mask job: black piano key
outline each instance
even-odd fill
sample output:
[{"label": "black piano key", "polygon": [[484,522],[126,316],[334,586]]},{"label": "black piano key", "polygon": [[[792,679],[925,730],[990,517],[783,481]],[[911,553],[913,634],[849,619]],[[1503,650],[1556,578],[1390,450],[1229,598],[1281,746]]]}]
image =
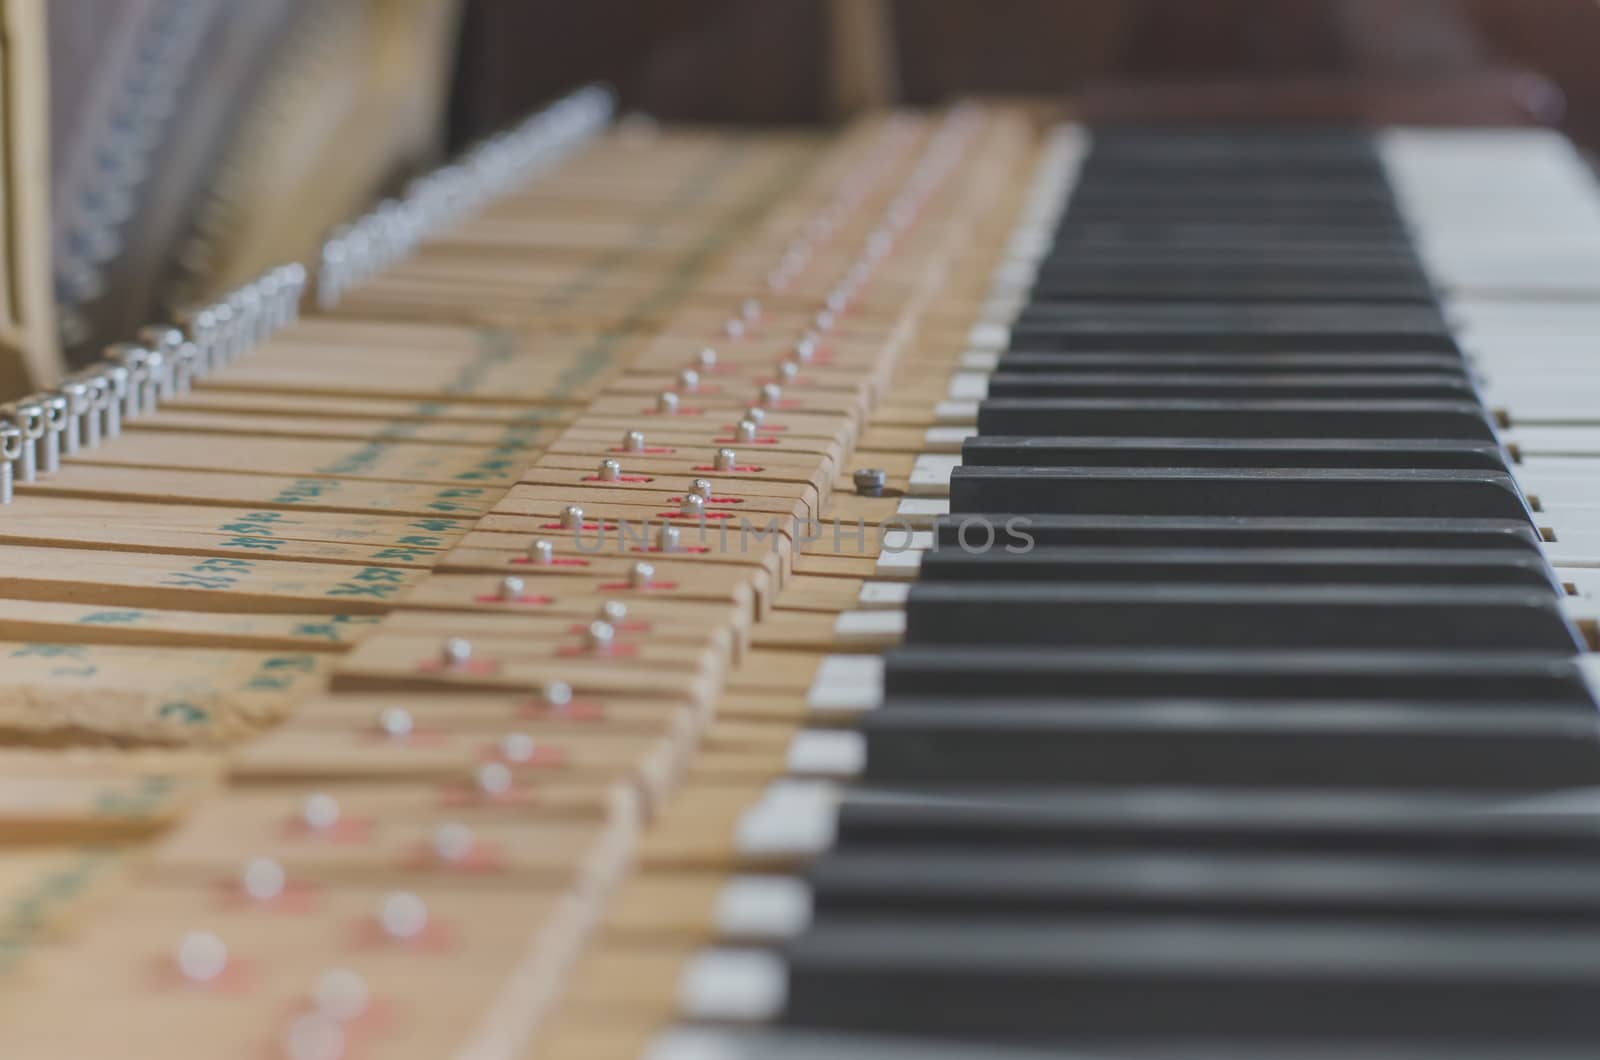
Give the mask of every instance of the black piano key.
[{"label": "black piano key", "polygon": [[1393,468],[1479,470],[1506,471],[1506,456],[1498,445],[1485,441],[1417,439],[1341,439],[1173,438],[976,435],[963,441],[961,464],[976,467],[1122,467]]},{"label": "black piano key", "polygon": [[1159,351],[1110,353],[1090,351],[1039,351],[1016,349],[1003,352],[997,360],[996,371],[1014,375],[1033,372],[1082,371],[1165,374],[1169,372],[1201,373],[1268,372],[1283,376],[1318,374],[1436,373],[1465,376],[1465,363],[1459,355],[1451,353],[1419,353],[1399,351],[1376,353],[1277,353],[1267,352],[1244,354]]},{"label": "black piano key", "polygon": [[1496,520],[1380,519],[1343,516],[1322,518],[1254,518],[1210,515],[1182,516],[1050,515],[965,514],[940,517],[933,526],[938,550],[986,549],[989,532],[993,530],[999,548],[1033,549],[1037,547],[1250,548],[1485,550],[1501,550],[1540,557],[1538,532],[1523,518]]},{"label": "black piano key", "polygon": [[916,646],[943,644],[1189,648],[1380,649],[1404,650],[1483,649],[1578,651],[1584,650],[1550,590],[1409,586],[1081,584],[1077,583],[965,582],[915,583],[906,604],[906,644]]},{"label": "black piano key", "polygon": [[1566,924],[1592,929],[1600,925],[1600,861],[1570,857],[1485,855],[1186,850],[1178,847],[1138,851],[994,847],[978,852],[955,844],[886,848],[851,846],[828,852],[806,869],[816,912],[824,918],[903,915],[977,922],[1033,915],[1221,915],[1265,921],[1350,916],[1434,924],[1470,921]]},{"label": "black piano key", "polygon": [[[1299,786],[1276,788],[1077,787],[875,786],[846,789],[838,808],[835,833],[837,849],[897,849],[960,845],[980,855],[986,850],[1183,851],[1517,858],[1536,857],[1600,860],[1600,832],[1592,824],[1597,806],[1591,788],[1581,789],[1573,802],[1556,786],[1543,795],[1487,791],[1313,789]],[[1463,699],[1451,706],[1471,709]]]},{"label": "black piano key", "polygon": [[1151,648],[1040,648],[938,644],[901,646],[885,653],[884,690],[889,695],[960,695],[997,698],[1054,696],[1069,691],[1074,695],[1124,697],[1247,697],[1353,699],[1368,698],[1429,701],[1484,700],[1593,703],[1583,673],[1570,652],[1454,651],[1370,651],[1234,649],[1226,652]]},{"label": "black piano key", "polygon": [[1498,789],[1536,791],[1557,785],[1600,784],[1600,754],[1592,713],[1522,704],[1494,709],[1412,704],[1303,704],[1292,710],[1247,703],[1149,704],[1070,700],[968,702],[966,709],[951,709],[949,699],[928,706],[923,699],[899,699],[871,713],[860,723],[867,749],[864,779],[869,784],[916,786],[1175,786]]},{"label": "black piano key", "polygon": [[1553,588],[1552,573],[1539,555],[1509,549],[1481,550],[1254,548],[1103,546],[1043,546],[1020,552],[1007,552],[1001,538],[968,534],[967,543],[924,552],[919,570],[919,583],[968,582],[1191,584],[1345,585],[1518,587],[1548,591]]},{"label": "black piano key", "polygon": [[1380,400],[1353,402],[1301,400],[1291,401],[1213,400],[1167,398],[1153,399],[991,398],[979,403],[976,428],[983,435],[1044,435],[1239,438],[1394,438],[1496,441],[1496,435],[1485,410],[1476,402]]},{"label": "black piano key", "polygon": [[1299,1036],[1329,1040],[1526,1037],[1535,1040],[1591,1040],[1600,1034],[1600,1009],[1591,1002],[1600,985],[1600,934],[1562,926],[1402,925],[1381,921],[1266,923],[1220,918],[1096,917],[1028,918],[968,924],[909,917],[824,918],[782,948],[789,972],[784,1023],[853,1030],[908,1030],[1062,1044],[1100,1037]]},{"label": "black piano key", "polygon": [[1331,400],[1354,401],[1375,399],[1408,400],[1471,401],[1477,396],[1472,384],[1460,375],[1395,373],[1365,376],[1352,374],[1299,374],[1284,376],[1264,372],[1246,373],[1169,374],[1056,371],[1019,373],[996,372],[988,380],[988,397],[1173,398],[1239,400]]},{"label": "black piano key", "polygon": [[976,467],[961,465],[953,469],[949,487],[951,513],[1012,512],[1078,514],[1207,515],[1323,517],[1351,514],[1384,518],[1458,518],[1491,519],[1532,518],[1526,503],[1509,474],[1491,471],[1385,469],[1261,468],[1220,468]]}]

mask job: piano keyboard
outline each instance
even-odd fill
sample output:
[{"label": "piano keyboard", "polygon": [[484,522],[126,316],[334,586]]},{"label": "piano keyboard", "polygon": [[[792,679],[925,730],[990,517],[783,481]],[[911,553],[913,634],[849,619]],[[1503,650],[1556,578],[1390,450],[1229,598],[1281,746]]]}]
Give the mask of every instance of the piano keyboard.
[{"label": "piano keyboard", "polygon": [[108,364],[5,413],[0,551],[0,1056],[353,1060],[899,1060],[966,1057],[1579,1058],[1600,1034],[1586,1004],[1599,974],[1592,790],[1600,771],[1587,652],[1596,635],[1600,430],[1583,364],[1600,273],[1593,180],[1560,138],[1530,131],[1038,128],[1025,113],[993,105],[871,117],[836,137],[604,126],[610,101],[588,91],[487,144],[334,235],[321,254],[119,350]]}]

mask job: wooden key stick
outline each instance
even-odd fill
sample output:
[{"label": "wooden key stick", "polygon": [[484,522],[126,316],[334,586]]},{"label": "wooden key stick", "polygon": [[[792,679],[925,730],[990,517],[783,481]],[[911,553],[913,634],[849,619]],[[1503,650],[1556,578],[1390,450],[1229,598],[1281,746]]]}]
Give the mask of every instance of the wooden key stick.
[{"label": "wooden key stick", "polygon": [[302,652],[341,652],[372,631],[379,620],[377,615],[297,614],[219,615],[213,612],[158,610],[113,606],[0,599],[0,640],[69,644],[135,645],[243,649],[261,651]]}]

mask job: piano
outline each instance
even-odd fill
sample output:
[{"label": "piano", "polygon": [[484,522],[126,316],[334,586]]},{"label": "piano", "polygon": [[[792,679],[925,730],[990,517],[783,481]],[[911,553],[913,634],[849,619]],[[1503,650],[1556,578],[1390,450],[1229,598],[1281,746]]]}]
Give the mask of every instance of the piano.
[{"label": "piano", "polygon": [[1096,121],[991,101],[870,113],[836,133],[686,127],[618,119],[612,94],[588,87],[482,142],[331,233],[315,252],[139,331],[60,383],[0,409],[0,1056],[424,1060],[1043,1060],[1578,1060],[1600,1042],[1600,752],[1592,650],[1600,640],[1600,384],[1589,365],[1600,276],[1600,194],[1580,152],[1548,129]]}]

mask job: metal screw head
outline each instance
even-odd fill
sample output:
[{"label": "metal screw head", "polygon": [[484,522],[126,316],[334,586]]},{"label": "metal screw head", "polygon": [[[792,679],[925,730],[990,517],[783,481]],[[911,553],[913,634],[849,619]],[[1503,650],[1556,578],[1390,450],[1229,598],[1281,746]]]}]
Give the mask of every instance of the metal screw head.
[{"label": "metal screw head", "polygon": [[403,739],[411,735],[414,730],[414,718],[408,710],[398,707],[386,707],[380,713],[378,723],[381,731],[386,735],[394,739]]},{"label": "metal screw head", "polygon": [[563,529],[574,530],[581,529],[584,521],[584,511],[582,507],[577,505],[568,505],[563,509],[560,519],[560,523]]},{"label": "metal screw head", "polygon": [[386,894],[380,904],[379,919],[384,931],[393,938],[404,940],[416,938],[425,930],[428,920],[428,910],[425,902],[413,892],[399,891]]},{"label": "metal screw head", "polygon": [[[641,562],[635,562],[629,570],[628,580],[630,587],[636,589],[648,589],[652,584],[655,574],[655,569],[652,564]],[[671,530],[677,530],[673,527],[663,526],[662,531]]]},{"label": "metal screw head", "polygon": [[525,583],[522,578],[509,576],[502,579],[499,586],[498,593],[499,599],[504,602],[514,602],[520,600],[525,592]]},{"label": "metal screw head", "polygon": [[536,750],[535,739],[526,733],[517,732],[508,734],[500,740],[500,752],[505,761],[523,764],[530,762]]},{"label": "metal screw head", "polygon": [[740,314],[746,321],[753,322],[760,318],[762,311],[761,303],[753,298],[747,298],[741,303]]},{"label": "metal screw head", "polygon": [[533,565],[549,565],[553,563],[554,555],[554,546],[549,540],[537,539],[530,544],[528,558]]},{"label": "metal screw head", "polygon": [[886,487],[887,477],[886,473],[883,469],[873,468],[864,468],[853,471],[852,480],[857,493],[866,496],[880,496]]},{"label": "metal screw head", "polygon": [[697,357],[697,362],[702,370],[711,369],[718,363],[718,356],[717,351],[713,348],[708,346],[701,349]]},{"label": "metal screw head", "polygon": [[541,692],[541,697],[546,706],[553,707],[563,707],[569,705],[573,698],[573,690],[568,683],[560,681],[552,681],[545,684]]},{"label": "metal screw head", "polygon": [[281,895],[286,885],[286,874],[281,864],[274,859],[263,857],[253,859],[246,865],[241,875],[241,887],[252,900],[263,902],[272,901]]},{"label": "metal screw head", "polygon": [[703,517],[705,509],[705,498],[695,493],[689,493],[684,496],[680,503],[680,515],[695,517]]},{"label": "metal screw head", "polygon": [[199,983],[211,982],[220,976],[226,968],[228,960],[228,951],[224,942],[213,933],[196,931],[186,934],[181,940],[176,953],[176,962],[182,975],[192,982]]},{"label": "metal screw head", "polygon": [[835,316],[833,312],[827,309],[818,312],[814,319],[814,323],[816,330],[824,332],[831,330],[835,322]]},{"label": "metal screw head", "polygon": [[679,390],[683,392],[693,392],[697,390],[700,384],[700,375],[695,369],[685,368],[679,373],[677,384]]},{"label": "metal screw head", "polygon": [[455,637],[447,639],[444,643],[442,649],[442,660],[448,666],[458,667],[470,661],[473,651],[471,642],[464,638]]},{"label": "metal screw head", "polygon": [[316,1006],[323,1015],[342,1023],[356,1019],[366,1011],[370,995],[366,980],[357,973],[348,969],[334,968],[325,971],[319,975],[313,993]]},{"label": "metal screw head", "polygon": [[610,648],[615,640],[615,627],[605,621],[597,620],[590,623],[586,632],[586,641],[591,650],[601,652]]},{"label": "metal screw head", "polygon": [[309,828],[319,831],[324,831],[333,827],[339,820],[341,813],[340,805],[334,797],[325,793],[314,793],[307,797],[302,806],[302,819]]},{"label": "metal screw head", "polygon": [[779,377],[786,382],[791,381],[797,377],[801,368],[798,363],[792,360],[785,359],[778,366],[777,372]]},{"label": "metal screw head", "polygon": [[755,442],[758,436],[759,426],[754,420],[743,419],[736,426],[735,436],[738,441],[745,443]]},{"label": "metal screw head", "polygon": [[746,325],[745,321],[736,317],[728,320],[724,325],[724,333],[730,338],[741,338],[745,333],[746,329]]},{"label": "metal screw head", "polygon": [[762,385],[759,394],[759,400],[762,405],[769,407],[776,406],[782,398],[782,388],[776,384],[770,382]]},{"label": "metal screw head", "polygon": [[658,529],[656,547],[659,552],[666,553],[678,551],[682,534],[678,527],[668,524],[664,524]]},{"label": "metal screw head", "polygon": [[677,394],[672,392],[663,392],[658,397],[656,406],[658,411],[665,414],[671,414],[676,413],[679,407],[679,398]]},{"label": "metal screw head", "polygon": [[601,481],[616,481],[621,478],[622,466],[620,462],[614,459],[605,459],[599,464],[597,476]]},{"label": "metal screw head", "polygon": [[715,453],[713,465],[717,471],[733,471],[737,465],[737,459],[736,452],[730,448],[720,448]]},{"label": "metal screw head", "polygon": [[794,357],[801,363],[810,363],[816,355],[818,342],[814,335],[807,334],[796,343],[792,352]]},{"label": "metal screw head", "polygon": [[442,861],[456,863],[464,860],[470,855],[475,842],[471,830],[463,824],[452,822],[440,825],[432,835],[432,847],[437,858]]},{"label": "metal screw head", "polygon": [[709,502],[713,494],[713,485],[708,479],[700,478],[696,478],[691,483],[689,489],[690,493],[701,498],[706,501]]},{"label": "metal screw head", "polygon": [[641,452],[646,448],[645,437],[642,431],[630,430],[624,434],[622,441],[622,447],[625,451],[634,452]]},{"label": "metal screw head", "polygon": [[619,624],[626,619],[628,612],[627,604],[618,600],[607,600],[600,606],[599,618],[614,625]]},{"label": "metal screw head", "polygon": [[476,772],[476,780],[479,790],[485,794],[493,796],[506,794],[511,788],[515,779],[510,769],[502,762],[486,762],[479,766]]}]

